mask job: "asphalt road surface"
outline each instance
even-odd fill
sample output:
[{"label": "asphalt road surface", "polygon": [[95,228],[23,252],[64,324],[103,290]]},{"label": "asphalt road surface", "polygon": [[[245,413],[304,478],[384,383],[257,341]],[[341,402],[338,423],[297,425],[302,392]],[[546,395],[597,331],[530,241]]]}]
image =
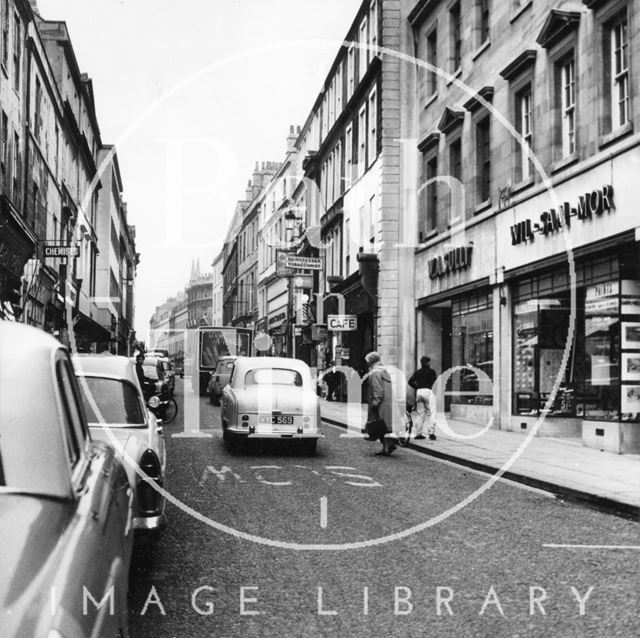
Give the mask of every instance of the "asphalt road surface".
[{"label": "asphalt road surface", "polygon": [[[248,450],[229,451],[222,441],[219,410],[200,398],[200,428],[205,437],[174,437],[183,432],[183,410],[165,430],[168,460],[167,489],[177,502],[168,506],[168,525],[152,549],[140,546],[132,567],[129,602],[131,636],[162,638],[302,636],[563,636],[640,636],[640,524],[559,500],[544,493],[501,481],[447,516],[448,512],[484,486],[490,477],[401,448],[388,458],[374,455],[380,444],[341,436],[345,431],[325,423],[317,454],[311,458],[295,447],[276,444],[250,446]],[[403,531],[422,524],[422,529],[396,539]],[[555,544],[586,545],[598,547],[548,547]]]}]

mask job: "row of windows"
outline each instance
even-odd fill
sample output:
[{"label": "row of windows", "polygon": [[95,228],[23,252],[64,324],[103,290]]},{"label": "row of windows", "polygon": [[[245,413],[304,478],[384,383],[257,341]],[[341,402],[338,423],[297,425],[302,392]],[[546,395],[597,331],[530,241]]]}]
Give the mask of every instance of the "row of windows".
[{"label": "row of windows", "polygon": [[[522,185],[534,181],[534,154],[548,159],[552,171],[580,158],[579,140],[581,118],[584,111],[591,108],[587,91],[582,94],[579,81],[577,37],[575,33],[547,52],[551,77],[551,108],[544,115],[544,120],[536,118],[536,97],[535,71],[537,54],[535,50],[526,50],[500,73],[510,84],[511,121],[520,138],[512,141],[513,160],[512,171],[513,183]],[[454,117],[441,121],[440,128],[446,135],[445,144],[440,148],[438,134],[433,135],[430,144],[422,148],[422,169],[419,190],[419,215],[418,238],[422,243],[437,228],[439,211],[445,208],[449,209],[446,225],[491,202],[492,168],[492,120],[488,111],[468,104],[464,106],[472,112],[472,140],[462,136],[464,112],[447,109]],[[623,10],[604,23],[601,28],[603,49],[601,76],[603,89],[602,117],[600,121],[601,145],[608,141],[607,136],[626,131],[630,124],[630,86],[628,24],[627,13]],[[542,103],[537,109],[542,118]],[[469,170],[473,178],[463,173]],[[463,162],[466,156],[472,159]],[[464,189],[470,186],[470,193]]]},{"label": "row of windows", "polygon": [[334,147],[328,154],[322,166],[320,190],[322,195],[322,201],[325,211],[329,209],[336,200],[348,190],[357,179],[363,175],[376,159],[378,154],[378,96],[377,89],[373,88],[359,110],[357,117],[346,126],[344,136],[339,139]]},{"label": "row of windows", "polygon": [[238,238],[238,257],[240,263],[253,254],[257,248],[258,242],[257,222],[255,219],[251,224],[247,225],[240,234]]},{"label": "row of windows", "polygon": [[[425,59],[428,65],[426,72],[426,84],[427,96],[433,96],[438,91],[438,69],[442,68],[447,70],[451,75],[456,75],[460,70],[462,65],[463,21],[463,13],[460,0],[449,6],[446,28],[448,51],[443,48],[442,36],[436,23],[427,31],[424,41],[425,53]],[[482,47],[489,42],[491,21],[491,0],[472,0],[472,9],[471,13],[474,29],[474,43],[477,49]],[[446,52],[448,56],[448,60],[441,59]]]},{"label": "row of windows", "polygon": [[326,88],[325,94],[318,115],[319,141],[322,142],[343,110],[343,106],[353,95],[359,83],[364,77],[370,64],[377,54],[379,27],[378,0],[371,0],[368,9],[361,19],[356,31],[351,36],[351,41],[347,49],[346,60],[341,61]]},{"label": "row of windows", "polygon": [[11,59],[13,66],[13,88],[18,92],[20,88],[21,54],[22,40],[22,28],[20,18],[18,14],[10,10],[9,0],[3,0],[2,9],[0,16],[2,23],[2,36],[1,59],[3,69],[8,75],[10,70],[10,46],[9,42],[10,38],[10,28],[12,25],[13,47]]}]

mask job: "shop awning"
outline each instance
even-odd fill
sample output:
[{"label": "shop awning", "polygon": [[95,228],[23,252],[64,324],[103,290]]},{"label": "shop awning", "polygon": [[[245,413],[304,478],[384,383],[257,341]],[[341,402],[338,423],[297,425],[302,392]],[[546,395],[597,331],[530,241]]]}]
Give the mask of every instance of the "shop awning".
[{"label": "shop awning", "polygon": [[74,331],[77,339],[81,339],[87,342],[100,342],[109,341],[111,337],[110,331],[93,319],[81,313],[77,317],[77,318],[74,324]]}]

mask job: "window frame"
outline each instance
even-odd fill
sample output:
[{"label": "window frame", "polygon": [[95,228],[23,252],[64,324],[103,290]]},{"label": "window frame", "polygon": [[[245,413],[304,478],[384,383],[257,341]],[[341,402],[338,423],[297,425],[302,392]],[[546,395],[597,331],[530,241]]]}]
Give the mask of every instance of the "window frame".
[{"label": "window frame", "polygon": [[434,23],[425,35],[426,51],[425,57],[428,64],[435,68],[433,69],[426,69],[426,80],[425,84],[426,92],[426,97],[430,98],[438,94],[438,72],[435,70],[438,66],[438,32],[437,23]]},{"label": "window frame", "polygon": [[[534,135],[533,106],[534,102],[533,83],[529,77],[525,82],[514,91],[514,117],[515,127],[523,141],[515,140],[516,148],[516,152],[514,156],[516,163],[514,167],[515,178],[516,182],[526,182],[532,179],[534,174],[532,162],[524,145],[534,153]],[[523,108],[523,103],[526,99],[528,104],[528,109]]]},{"label": "window frame", "polygon": [[[450,185],[449,190],[449,214],[447,222],[448,226],[450,227],[464,219],[466,214],[464,199],[463,165],[462,142],[462,132],[459,128],[447,141],[447,154],[448,174],[450,179],[455,179],[460,185],[460,189],[462,197],[461,208],[460,215],[453,217],[454,203],[454,192]],[[454,174],[454,159],[453,152],[457,148],[457,161],[455,162],[459,168],[458,174]],[[459,187],[456,186],[456,192]]]},{"label": "window frame", "polygon": [[378,128],[377,124],[378,104],[378,95],[377,88],[375,85],[368,94],[367,105],[367,139],[366,143],[367,169],[374,163],[377,158],[378,142]]},{"label": "window frame", "polygon": [[453,76],[462,68],[462,24],[461,1],[457,0],[450,5],[448,10],[449,20],[449,44],[450,72]]},{"label": "window frame", "polygon": [[476,204],[481,205],[491,202],[491,158],[491,114],[483,110],[474,120],[475,145],[476,159]]}]

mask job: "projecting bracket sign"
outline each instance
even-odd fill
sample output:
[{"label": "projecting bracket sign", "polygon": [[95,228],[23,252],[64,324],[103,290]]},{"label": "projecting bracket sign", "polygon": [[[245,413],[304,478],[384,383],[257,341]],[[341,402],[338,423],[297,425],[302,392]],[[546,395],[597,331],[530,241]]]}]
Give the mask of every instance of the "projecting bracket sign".
[{"label": "projecting bracket sign", "polygon": [[77,245],[49,244],[44,244],[44,255],[48,258],[71,257],[78,257],[80,253],[79,247]]},{"label": "projecting bracket sign", "polygon": [[322,270],[323,266],[321,258],[300,256],[288,254],[284,254],[284,267],[299,270]]},{"label": "projecting bracket sign", "polygon": [[327,327],[329,331],[337,332],[346,331],[353,331],[357,330],[357,315],[327,315]]}]

